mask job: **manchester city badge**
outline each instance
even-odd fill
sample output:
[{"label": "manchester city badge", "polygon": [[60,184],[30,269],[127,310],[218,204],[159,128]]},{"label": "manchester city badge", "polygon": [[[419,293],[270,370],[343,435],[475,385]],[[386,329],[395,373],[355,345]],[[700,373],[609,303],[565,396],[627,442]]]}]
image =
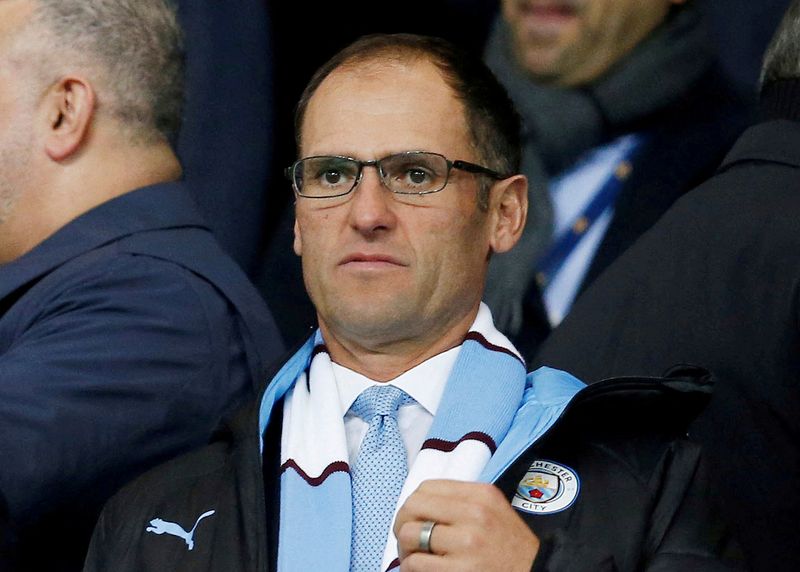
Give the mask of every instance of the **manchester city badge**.
[{"label": "manchester city badge", "polygon": [[547,460],[537,460],[531,466],[519,484],[511,505],[520,510],[535,514],[551,514],[563,511],[571,506],[578,496],[580,489],[580,481],[575,471],[564,465]]}]

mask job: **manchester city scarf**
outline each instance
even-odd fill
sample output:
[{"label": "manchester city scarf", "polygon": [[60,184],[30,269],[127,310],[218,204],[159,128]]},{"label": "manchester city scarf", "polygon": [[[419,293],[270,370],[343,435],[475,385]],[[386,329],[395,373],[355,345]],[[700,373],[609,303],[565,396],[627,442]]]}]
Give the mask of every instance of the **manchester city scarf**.
[{"label": "manchester city scarf", "polygon": [[[524,363],[508,340],[494,328],[488,308],[482,306],[478,317],[463,342],[429,433],[406,479],[397,507],[425,480],[433,478],[491,482],[553,424],[574,394],[583,387],[582,383],[564,372],[544,368],[526,376]],[[275,402],[284,397],[284,429],[289,428],[281,443],[280,516],[278,567],[279,571],[312,570],[349,571],[352,518],[350,477],[344,427],[331,368],[331,362],[319,331],[283,367],[269,385],[261,403],[260,428],[262,436]],[[384,553],[382,571],[398,567],[396,541],[390,530]]]}]

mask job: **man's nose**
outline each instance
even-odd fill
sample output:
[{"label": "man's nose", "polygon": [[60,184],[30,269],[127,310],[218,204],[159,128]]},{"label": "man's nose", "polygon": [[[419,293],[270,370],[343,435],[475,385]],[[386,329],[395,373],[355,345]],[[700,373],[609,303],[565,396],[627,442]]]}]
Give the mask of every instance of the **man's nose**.
[{"label": "man's nose", "polygon": [[396,220],[394,209],[395,202],[391,192],[383,185],[377,166],[365,166],[362,172],[361,178],[357,186],[353,191],[353,196],[349,202],[351,225],[360,232],[364,234],[370,234],[380,230],[388,230],[394,227]]}]

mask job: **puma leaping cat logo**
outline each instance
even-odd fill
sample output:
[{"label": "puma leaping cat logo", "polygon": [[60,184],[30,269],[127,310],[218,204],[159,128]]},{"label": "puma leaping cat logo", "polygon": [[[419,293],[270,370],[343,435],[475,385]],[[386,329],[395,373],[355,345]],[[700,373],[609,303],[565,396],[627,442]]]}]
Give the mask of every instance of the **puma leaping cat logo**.
[{"label": "puma leaping cat logo", "polygon": [[211,510],[202,514],[197,520],[193,528],[188,532],[184,530],[181,526],[175,523],[165,521],[159,518],[152,519],[149,526],[146,528],[146,532],[157,534],[167,534],[181,538],[186,542],[189,551],[193,550],[194,544],[193,536],[198,524],[205,518],[215,514],[215,510]]}]

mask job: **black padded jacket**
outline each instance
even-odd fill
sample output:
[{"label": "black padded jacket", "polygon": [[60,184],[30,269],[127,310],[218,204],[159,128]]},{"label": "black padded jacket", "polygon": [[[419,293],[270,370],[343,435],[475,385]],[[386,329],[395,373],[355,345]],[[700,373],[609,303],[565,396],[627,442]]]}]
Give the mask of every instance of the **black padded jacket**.
[{"label": "black padded jacket", "polygon": [[[535,495],[543,495],[542,501],[565,494],[575,499],[558,511],[550,511],[543,501],[533,512],[518,510],[542,543],[532,569],[537,572],[709,571],[739,569],[736,548],[728,542],[727,528],[720,522],[708,491],[705,469],[699,447],[687,439],[686,428],[707,402],[712,382],[702,370],[680,369],[663,378],[616,378],[589,386],[575,396],[559,420],[494,482],[515,504],[537,505]],[[96,528],[84,571],[146,572],[177,571],[263,572],[276,570],[279,461],[277,451],[259,455],[258,406],[253,403],[219,434],[210,446],[160,466],[123,489],[106,507]],[[171,534],[156,535],[145,531],[154,515],[167,517],[188,531],[212,505],[216,513],[194,529],[192,550],[184,540]],[[280,422],[275,421],[267,429],[265,443],[279,443]],[[540,490],[522,485],[544,477],[552,481]],[[576,475],[579,485],[564,482],[566,475]]]}]

